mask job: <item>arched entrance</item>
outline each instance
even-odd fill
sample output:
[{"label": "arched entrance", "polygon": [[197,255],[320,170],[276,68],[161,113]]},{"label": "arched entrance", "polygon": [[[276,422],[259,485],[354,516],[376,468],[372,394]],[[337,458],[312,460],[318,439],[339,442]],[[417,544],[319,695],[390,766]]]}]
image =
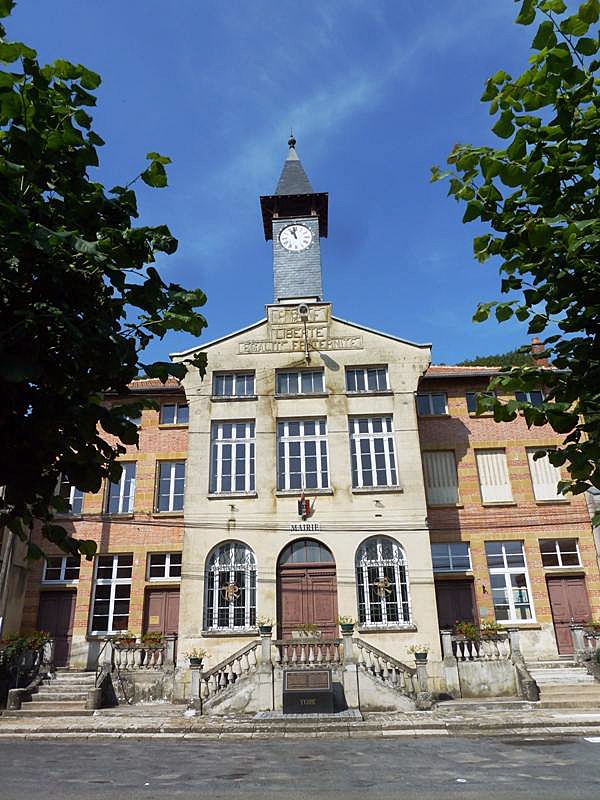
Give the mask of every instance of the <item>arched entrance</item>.
[{"label": "arched entrance", "polygon": [[291,639],[293,631],[297,630],[304,625],[314,625],[322,634],[322,638],[335,638],[337,634],[337,589],[335,560],[330,550],[320,542],[310,539],[299,539],[288,544],[280,554],[277,567],[278,629],[278,638]]}]

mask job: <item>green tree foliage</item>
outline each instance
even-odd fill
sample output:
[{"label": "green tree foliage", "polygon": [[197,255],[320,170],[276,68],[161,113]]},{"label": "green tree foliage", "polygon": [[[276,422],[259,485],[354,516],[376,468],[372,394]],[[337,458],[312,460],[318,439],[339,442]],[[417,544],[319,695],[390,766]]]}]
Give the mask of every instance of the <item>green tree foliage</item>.
[{"label": "green tree foliage", "polygon": [[[98,492],[105,477],[118,481],[121,472],[116,458],[139,439],[136,426],[127,419],[148,402],[105,403],[107,390],[127,399],[127,384],[141,372],[165,381],[170,375],[182,377],[186,364],[143,363],[143,351],[151,340],[173,330],[199,335],[207,323],[197,309],[206,302],[203,292],[164,282],[153,264],[158,253],[173,254],[178,244],[166,225],[136,227],[132,222],[138,215],[132,183],[139,179],[154,188],[167,185],[165,166],[170,159],[150,152],[146,168],[130,183],[107,190],[89,174],[98,164],[98,149],[105,143],[93,130],[90,112],[101,77],[84,67],[62,60],[40,67],[34,50],[20,42],[8,42],[0,25],[0,194],[0,437],[4,451],[0,464],[0,485],[6,488],[0,507],[0,522],[26,541],[36,519],[42,522],[44,536],[68,552],[93,554],[94,542],[73,539],[53,518],[53,513],[68,510],[56,491],[60,474],[81,490]],[[6,17],[14,6],[13,0],[0,0],[0,16]],[[29,557],[40,557],[41,551],[30,543]],[[202,370],[205,365],[200,357],[192,363]]]},{"label": "green tree foliage", "polygon": [[509,369],[514,366],[533,366],[535,362],[532,357],[529,346],[526,353],[519,349],[496,355],[479,356],[458,362],[458,366],[498,366]]},{"label": "green tree foliage", "polygon": [[474,238],[474,254],[482,262],[492,257],[500,266],[501,292],[512,297],[507,301],[480,304],[473,320],[484,321],[493,313],[499,322],[515,317],[528,325],[528,333],[545,335],[543,356],[551,357],[554,368],[521,365],[495,378],[491,384],[508,392],[546,386],[546,402],[536,407],[524,402],[481,399],[482,407],[493,408],[496,421],[512,420],[522,411],[529,426],[550,424],[557,433],[565,435],[562,446],[548,456],[555,466],[566,464],[571,479],[558,484],[562,492],[582,493],[592,485],[600,488],[600,201],[599,182],[600,151],[599,36],[600,0],[586,0],[570,15],[563,0],[523,0],[516,21],[519,25],[536,25],[528,68],[515,78],[501,69],[487,81],[482,98],[495,118],[492,130],[504,143],[500,148],[457,145],[448,158],[448,171],[432,170],[432,180],[449,178],[449,194],[466,204],[463,222],[478,220],[491,231]]}]

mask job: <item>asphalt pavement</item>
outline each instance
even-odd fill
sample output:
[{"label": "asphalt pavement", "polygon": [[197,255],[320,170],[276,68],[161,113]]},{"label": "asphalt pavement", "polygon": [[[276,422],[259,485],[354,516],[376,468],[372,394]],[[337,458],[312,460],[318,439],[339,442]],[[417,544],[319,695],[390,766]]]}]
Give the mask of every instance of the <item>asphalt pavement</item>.
[{"label": "asphalt pavement", "polygon": [[5,800],[27,800],[39,796],[47,800],[157,800],[201,798],[259,800],[356,800],[413,800],[481,798],[496,800],[526,797],[535,800],[589,800],[600,796],[600,737],[578,738],[421,738],[377,740],[330,739],[326,740],[194,741],[164,739],[87,741],[1,740],[0,745],[0,799]]}]

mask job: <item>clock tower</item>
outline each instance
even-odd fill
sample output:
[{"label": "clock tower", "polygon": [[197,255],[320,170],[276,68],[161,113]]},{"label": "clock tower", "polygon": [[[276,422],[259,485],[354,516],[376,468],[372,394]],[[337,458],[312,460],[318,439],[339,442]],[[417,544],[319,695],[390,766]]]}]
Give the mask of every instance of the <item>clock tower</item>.
[{"label": "clock tower", "polygon": [[314,192],[295,149],[296,141],[293,136],[288,140],[289,150],[274,195],[261,196],[260,201],[264,227],[265,239],[273,242],[274,303],[296,303],[300,301],[320,301],[322,297],[322,280],[320,238],[327,236],[328,220],[328,194]]}]

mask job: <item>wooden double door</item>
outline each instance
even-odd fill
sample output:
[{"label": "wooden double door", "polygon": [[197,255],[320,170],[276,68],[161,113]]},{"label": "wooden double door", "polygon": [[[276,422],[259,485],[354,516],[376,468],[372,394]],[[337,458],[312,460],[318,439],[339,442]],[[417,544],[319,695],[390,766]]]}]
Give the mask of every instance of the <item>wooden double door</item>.
[{"label": "wooden double door", "polygon": [[591,612],[584,577],[580,576],[548,576],[547,584],[558,650],[559,654],[573,654],[574,648],[569,624],[588,622],[591,618]]},{"label": "wooden double door", "polygon": [[41,592],[38,612],[37,629],[49,632],[54,640],[54,664],[58,667],[63,667],[68,665],[70,654],[76,602],[76,591],[56,591]]},{"label": "wooden double door", "polygon": [[337,616],[337,585],[335,564],[317,564],[289,564],[280,566],[278,572],[278,637],[285,639],[292,639],[292,632],[307,624],[314,625],[316,629],[322,633],[322,638],[336,638],[338,633]]},{"label": "wooden double door", "polygon": [[167,589],[151,588],[146,591],[144,615],[144,632],[160,633],[164,635],[176,635],[178,631],[180,593],[178,588]]},{"label": "wooden double door", "polygon": [[473,580],[436,580],[435,586],[439,625],[440,629],[451,629],[459,621],[471,622],[475,623],[478,617],[476,607]]}]

